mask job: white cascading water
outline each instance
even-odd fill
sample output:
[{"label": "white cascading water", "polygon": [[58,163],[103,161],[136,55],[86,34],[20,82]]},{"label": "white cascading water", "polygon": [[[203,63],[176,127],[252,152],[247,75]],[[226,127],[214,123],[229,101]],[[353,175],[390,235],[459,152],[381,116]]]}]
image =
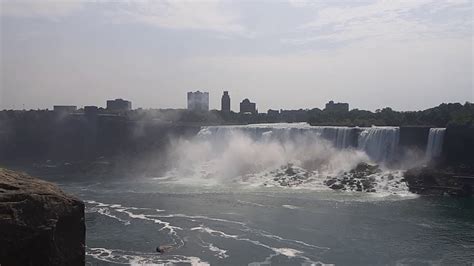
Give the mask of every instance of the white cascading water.
[{"label": "white cascading water", "polygon": [[325,139],[330,141],[335,147],[340,149],[355,146],[354,142],[356,133],[354,128],[346,127],[314,127],[314,131],[321,131],[320,136]]},{"label": "white cascading water", "polygon": [[357,131],[360,128],[346,127],[316,126],[311,126],[305,123],[297,123],[293,124],[256,124],[240,126],[216,126],[204,127],[199,133],[200,136],[209,135],[222,140],[222,138],[237,132],[244,134],[255,140],[270,138],[282,141],[294,140],[303,136],[316,136],[331,143],[335,148],[342,149],[353,147],[357,147],[361,150],[366,152],[373,161],[382,162],[393,160],[395,157],[399,141],[399,127],[377,127],[363,128],[357,138]]},{"label": "white cascading water", "polygon": [[402,181],[403,171],[384,168],[383,161],[392,159],[395,155],[399,137],[399,128],[385,127],[360,128],[342,127],[315,127],[304,123],[280,124],[262,124],[227,126],[215,126],[203,127],[195,138],[189,140],[185,139],[178,139],[170,151],[169,158],[172,169],[165,178],[175,183],[212,186],[225,184],[225,188],[235,184],[255,186],[293,186],[308,189],[329,189],[325,182],[329,179],[347,176],[350,171],[362,163],[374,164],[382,163],[379,170],[367,177],[377,184],[376,191],[400,194],[409,190]]},{"label": "white cascading water", "polygon": [[[400,131],[400,127],[378,127],[374,126],[369,128],[337,127],[325,126],[311,126],[305,123],[298,123],[294,124],[256,124],[240,126],[215,126],[205,127],[199,132],[198,136],[212,136],[215,141],[223,140],[223,137],[228,137],[236,132],[244,134],[255,140],[270,139],[281,141],[288,141],[297,139],[303,137],[314,136],[318,137],[317,139],[328,141],[334,148],[341,149],[356,147],[367,154],[372,161],[380,163],[391,161],[395,158],[399,142]],[[434,138],[440,136],[440,130],[436,130]],[[438,139],[433,140],[437,143]]]},{"label": "white cascading water", "polygon": [[293,140],[302,136],[314,135],[330,142],[334,147],[342,149],[356,146],[355,139],[356,133],[355,128],[349,127],[314,126],[311,126],[306,123],[282,124],[256,124],[240,126],[211,126],[202,128],[198,135],[200,136],[211,135],[215,137],[220,138],[227,136],[236,132],[242,133],[256,140],[259,140],[263,138],[272,138],[282,141]]},{"label": "white cascading water", "polygon": [[444,138],[445,133],[446,129],[444,128],[430,128],[429,133],[427,146],[426,153],[426,159],[429,160],[440,156],[441,155]]},{"label": "white cascading water", "polygon": [[364,128],[360,133],[358,139],[358,148],[366,152],[369,157],[373,160],[377,162],[384,162],[393,160],[395,157],[397,149],[399,142],[399,134],[400,130],[399,127],[371,127],[369,128]]}]

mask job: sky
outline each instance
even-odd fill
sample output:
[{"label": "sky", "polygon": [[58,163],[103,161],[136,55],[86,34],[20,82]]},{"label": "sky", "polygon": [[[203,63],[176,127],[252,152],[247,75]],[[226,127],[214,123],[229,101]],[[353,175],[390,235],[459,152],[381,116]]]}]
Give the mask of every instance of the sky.
[{"label": "sky", "polygon": [[227,89],[231,97],[233,111],[238,111],[239,102],[246,98],[256,103],[260,112],[275,109],[323,108],[325,103],[331,100],[350,103],[351,108],[374,110],[388,106],[396,110],[420,110],[436,106],[445,102],[474,102],[473,72],[473,0],[335,1],[288,0],[284,1],[144,1],[82,1],[76,0],[48,1],[0,0],[0,109],[51,109],[53,105],[60,104],[104,106],[107,99],[123,98],[131,100],[134,108],[186,108],[186,91],[202,90],[210,92],[210,108],[219,109],[222,92]]}]

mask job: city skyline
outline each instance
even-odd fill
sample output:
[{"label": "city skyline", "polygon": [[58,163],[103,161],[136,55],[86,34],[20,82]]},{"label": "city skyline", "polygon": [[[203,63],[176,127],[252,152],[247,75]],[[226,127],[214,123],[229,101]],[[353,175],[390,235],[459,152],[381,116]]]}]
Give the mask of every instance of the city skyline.
[{"label": "city skyline", "polygon": [[[258,103],[260,110],[276,109],[323,108],[325,103],[332,100],[351,103],[351,107],[373,111],[388,106],[396,110],[408,111],[425,109],[446,102],[472,102],[474,98],[472,60],[472,1],[362,1],[354,2],[290,1],[277,3],[217,1],[201,3],[184,3],[176,1],[142,1],[138,2],[78,1],[63,2],[6,0],[0,2],[1,52],[1,76],[0,109],[44,109],[55,104],[100,105],[105,98],[126,98],[133,102],[136,108],[186,108],[186,100],[181,96],[192,88],[203,88],[210,93],[210,109],[219,109],[221,90],[231,91],[235,100],[249,98]],[[232,110],[238,110],[238,101],[232,101]]]},{"label": "city skyline", "polygon": [[[56,103],[51,106],[48,106],[44,108],[29,108],[31,109],[24,108],[0,109],[0,111],[14,110],[15,111],[44,110],[55,111],[56,107],[63,108],[69,108],[74,107],[76,111],[80,109],[93,108],[98,109],[111,110],[110,104],[117,104],[121,106],[117,108],[129,111],[142,109],[147,110],[167,110],[165,109],[174,110],[209,111],[225,111],[223,106],[222,97],[218,107],[210,108],[211,104],[209,97],[209,92],[196,90],[195,92],[186,92],[186,107],[152,107],[146,108],[140,107],[132,108],[132,101],[122,98],[108,99],[104,100],[104,103],[96,105],[84,103],[76,104],[72,104]],[[279,107],[270,108],[258,111],[258,102],[251,102],[248,97],[246,97],[240,100],[232,100],[231,96],[229,99],[230,111],[236,113],[242,113],[242,104],[244,102],[255,105],[254,107],[249,107],[255,109],[257,113],[268,113],[284,111],[293,111],[304,110],[306,111],[315,109],[324,110],[337,110],[347,112],[353,110],[359,110],[376,111],[385,108],[389,108],[395,111],[406,112],[411,112],[411,110],[396,110],[389,106],[384,107],[376,110],[371,110],[356,108],[348,108],[353,106],[349,103],[330,100],[322,106],[316,106],[309,108],[299,108],[287,109]],[[190,106],[190,94],[192,95],[196,93],[204,94],[208,95],[205,103],[199,103],[207,106],[203,108],[199,107],[195,108],[193,103]],[[230,96],[229,91],[222,91],[222,95],[229,97]],[[234,101],[237,106],[235,109],[231,106]],[[456,102],[462,104],[469,103],[473,103],[469,101],[464,102]],[[438,105],[424,109],[424,110],[438,106]],[[415,110],[418,111],[424,111],[422,110]]]},{"label": "city skyline", "polygon": [[[192,111],[216,111],[227,112],[244,113],[248,112],[253,113],[258,113],[257,103],[250,101],[248,97],[239,102],[239,109],[235,110],[231,108],[232,99],[230,96],[229,91],[223,91],[220,108],[210,109],[209,106],[209,92],[203,91],[198,91],[192,92],[187,92],[187,104],[186,108],[146,108],[149,109],[176,109],[174,110],[186,109]],[[67,111],[72,113],[80,109],[86,110],[87,108],[94,109],[95,112],[100,108],[111,111],[128,111],[142,109],[141,107],[136,108],[132,108],[132,102],[121,98],[114,99],[105,101],[105,106],[99,105],[90,105],[86,104],[78,105],[56,104],[52,106],[52,110],[50,107],[41,110],[49,110],[61,112]],[[336,103],[332,100],[326,103],[324,108],[315,107],[313,108],[305,108],[304,110],[318,109],[323,110],[325,109],[342,110],[338,107],[333,108],[333,106],[343,106],[342,111],[350,111],[348,103]],[[270,108],[262,113],[278,112],[286,109],[278,108]],[[14,110],[28,110],[26,109],[11,109]],[[295,110],[302,110],[302,108],[294,109]]]}]

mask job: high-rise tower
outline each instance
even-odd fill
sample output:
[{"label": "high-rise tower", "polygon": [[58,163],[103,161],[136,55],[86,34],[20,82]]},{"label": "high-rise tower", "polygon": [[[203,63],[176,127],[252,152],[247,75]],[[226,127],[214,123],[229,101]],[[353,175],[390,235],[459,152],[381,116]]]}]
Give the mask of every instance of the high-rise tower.
[{"label": "high-rise tower", "polygon": [[224,91],[221,101],[221,111],[226,112],[230,112],[231,107],[230,109],[231,102],[230,95],[229,97],[228,91]]},{"label": "high-rise tower", "polygon": [[197,91],[195,92],[188,92],[187,95],[188,110],[197,111],[209,111],[209,93],[207,92],[203,92]]}]

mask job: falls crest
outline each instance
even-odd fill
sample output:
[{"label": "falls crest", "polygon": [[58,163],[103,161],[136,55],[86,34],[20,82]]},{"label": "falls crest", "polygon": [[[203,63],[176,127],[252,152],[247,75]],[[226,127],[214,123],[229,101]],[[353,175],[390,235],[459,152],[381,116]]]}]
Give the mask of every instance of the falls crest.
[{"label": "falls crest", "polygon": [[359,134],[358,141],[358,148],[365,151],[372,160],[379,162],[386,161],[390,161],[395,159],[396,154],[399,142],[400,131],[399,127],[372,127],[370,128],[366,128]]},{"label": "falls crest", "polygon": [[240,126],[215,126],[203,127],[198,134],[200,136],[211,136],[219,138],[229,137],[234,132],[242,133],[256,140],[262,140],[270,138],[282,141],[294,140],[302,136],[316,136],[329,142],[336,148],[341,148],[355,147],[357,140],[357,128],[349,127],[314,126],[310,126],[305,123],[301,123],[287,124],[282,123],[278,124],[257,124]]}]

